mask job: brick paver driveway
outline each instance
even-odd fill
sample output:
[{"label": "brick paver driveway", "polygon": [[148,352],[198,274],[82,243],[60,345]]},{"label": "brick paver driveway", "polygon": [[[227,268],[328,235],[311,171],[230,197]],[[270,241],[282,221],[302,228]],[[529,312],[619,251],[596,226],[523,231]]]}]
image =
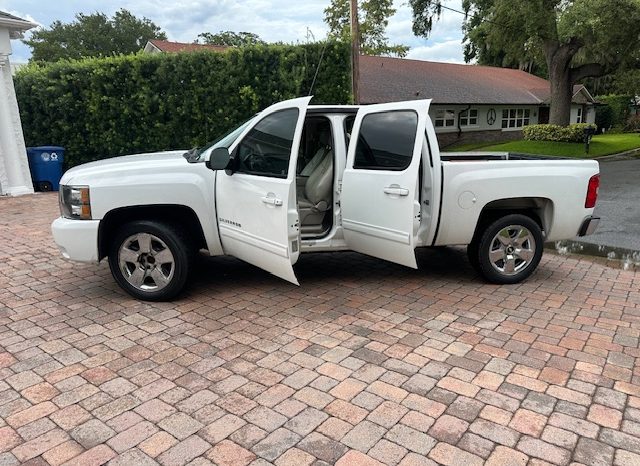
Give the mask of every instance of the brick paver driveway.
[{"label": "brick paver driveway", "polygon": [[0,200],[0,464],[127,464],[313,464],[483,464],[640,464],[640,290],[640,274],[547,254],[537,274],[523,285],[507,287],[483,285],[467,265],[461,250],[420,251],[421,271],[413,271],[354,254],[313,255],[302,259],[298,271],[302,286],[295,287],[232,259],[203,259],[188,295],[175,303],[151,304],[131,300],[115,287],[106,265],[71,265],[60,258],[50,238],[49,223],[57,214],[55,194]]}]

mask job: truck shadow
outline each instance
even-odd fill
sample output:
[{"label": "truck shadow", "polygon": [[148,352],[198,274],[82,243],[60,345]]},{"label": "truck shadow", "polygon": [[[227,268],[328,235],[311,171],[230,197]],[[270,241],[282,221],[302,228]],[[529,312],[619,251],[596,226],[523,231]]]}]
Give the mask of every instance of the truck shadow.
[{"label": "truck shadow", "polygon": [[305,290],[311,287],[327,285],[331,286],[348,285],[376,286],[384,281],[403,282],[409,280],[454,280],[458,282],[482,282],[480,278],[468,263],[465,250],[461,248],[440,247],[418,249],[416,255],[419,268],[415,270],[378,259],[352,252],[310,253],[301,255],[298,263],[294,266],[301,288],[298,288],[251,265],[230,257],[200,257],[197,263],[190,289],[198,294],[208,288],[227,289],[231,286],[267,286],[288,287]]},{"label": "truck shadow", "polygon": [[[318,300],[338,296],[338,302],[347,295],[361,294],[373,299],[379,298],[388,302],[405,299],[409,300],[415,290],[422,288],[422,294],[427,290],[450,290],[465,286],[470,290],[483,288],[490,293],[501,286],[489,284],[481,278],[469,264],[465,249],[461,247],[418,248],[416,255],[418,266],[416,270],[357,253],[351,252],[308,253],[303,255],[294,267],[300,286],[296,286],[252,265],[228,256],[216,257],[198,256],[187,289],[174,302],[194,301],[207,305],[212,299],[230,302],[258,297],[276,301],[295,300],[302,306]],[[96,272],[95,288],[83,289],[83,294],[92,293],[98,299],[104,299],[127,305],[131,298],[114,283],[109,274],[107,266]],[[544,260],[535,273],[521,285],[506,285],[513,286],[535,287],[537,282],[553,280],[553,268],[544,267]],[[158,307],[159,303],[146,302],[145,306]],[[164,303],[163,307],[171,303]]]}]

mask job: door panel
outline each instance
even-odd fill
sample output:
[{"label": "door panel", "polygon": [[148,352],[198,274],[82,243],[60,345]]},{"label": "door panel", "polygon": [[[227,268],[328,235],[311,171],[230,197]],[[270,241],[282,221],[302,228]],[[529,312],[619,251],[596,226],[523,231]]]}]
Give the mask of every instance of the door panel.
[{"label": "door panel", "polygon": [[420,218],[420,208],[418,190],[418,173],[430,100],[374,105],[361,108],[356,116],[347,156],[347,167],[343,175],[341,196],[342,222],[345,240],[350,249],[369,255],[407,266],[417,268],[414,251]]},{"label": "door panel", "polygon": [[236,171],[230,175],[221,170],[216,173],[216,205],[221,242],[224,252],[252,264],[292,283],[298,284],[292,265],[297,261],[299,254],[299,223],[296,202],[296,159],[307,107],[311,98],[307,97],[278,103],[264,110],[252,127],[248,128],[229,149],[236,160]]}]

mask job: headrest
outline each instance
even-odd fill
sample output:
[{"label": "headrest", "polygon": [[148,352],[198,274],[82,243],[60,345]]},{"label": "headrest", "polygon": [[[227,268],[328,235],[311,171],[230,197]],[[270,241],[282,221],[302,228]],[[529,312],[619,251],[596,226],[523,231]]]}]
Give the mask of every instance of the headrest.
[{"label": "headrest", "polygon": [[323,145],[326,146],[332,146],[331,133],[330,131],[320,131],[318,135],[318,142]]}]

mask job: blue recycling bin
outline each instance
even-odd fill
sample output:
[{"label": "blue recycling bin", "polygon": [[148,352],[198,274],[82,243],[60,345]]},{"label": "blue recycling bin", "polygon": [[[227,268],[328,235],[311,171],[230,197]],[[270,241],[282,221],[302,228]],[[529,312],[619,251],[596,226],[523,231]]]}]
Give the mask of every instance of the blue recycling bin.
[{"label": "blue recycling bin", "polygon": [[37,191],[58,191],[59,187],[59,182],[62,176],[62,168],[65,148],[57,146],[39,146],[37,147],[27,147],[27,153],[31,174],[34,186]]}]

